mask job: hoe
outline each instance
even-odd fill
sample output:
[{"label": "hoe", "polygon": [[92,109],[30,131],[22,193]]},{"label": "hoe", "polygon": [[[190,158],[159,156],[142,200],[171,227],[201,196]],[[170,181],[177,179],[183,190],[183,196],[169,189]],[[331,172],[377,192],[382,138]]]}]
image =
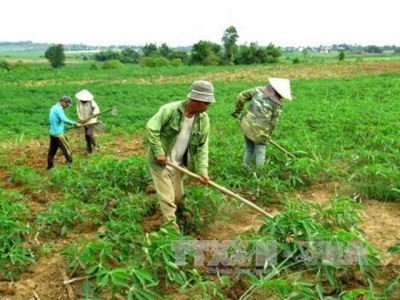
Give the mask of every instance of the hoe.
[{"label": "hoe", "polygon": [[84,124],[89,121],[89,120],[102,114],[107,112],[111,111],[111,114],[115,116],[118,115],[118,110],[116,106],[112,106],[112,107],[92,116],[87,119],[82,121],[82,124]]},{"label": "hoe", "polygon": [[[264,215],[268,216],[268,217],[272,218],[272,216],[262,209],[256,205],[240,196],[225,188],[211,181],[210,180],[210,185],[216,188],[222,192],[237,199],[256,210]],[[168,165],[192,177],[199,179],[201,178],[200,176],[176,164],[171,162],[167,162],[167,166]]]}]

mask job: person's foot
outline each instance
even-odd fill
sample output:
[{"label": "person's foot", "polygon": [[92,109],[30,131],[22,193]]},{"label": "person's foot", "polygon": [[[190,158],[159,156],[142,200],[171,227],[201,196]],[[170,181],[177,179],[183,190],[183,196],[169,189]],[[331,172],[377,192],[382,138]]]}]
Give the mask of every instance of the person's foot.
[{"label": "person's foot", "polygon": [[243,163],[242,165],[242,169],[244,172],[248,172],[252,170],[252,167],[250,165]]},{"label": "person's foot", "polygon": [[183,205],[179,206],[179,204],[177,207],[176,214],[178,218],[178,219],[183,218],[190,218],[191,216],[191,211]]},{"label": "person's foot", "polygon": [[182,232],[180,230],[180,228],[175,222],[173,225],[175,230],[176,230],[177,234],[178,233]]}]

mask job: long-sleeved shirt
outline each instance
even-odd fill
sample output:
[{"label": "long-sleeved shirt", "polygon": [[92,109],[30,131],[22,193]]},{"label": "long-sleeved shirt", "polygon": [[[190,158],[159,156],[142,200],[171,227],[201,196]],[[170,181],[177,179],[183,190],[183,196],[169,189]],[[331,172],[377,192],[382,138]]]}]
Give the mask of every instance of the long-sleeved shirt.
[{"label": "long-sleeved shirt", "polygon": [[278,119],[282,111],[282,107],[268,97],[263,92],[263,87],[256,87],[258,88],[249,89],[242,92],[236,97],[236,111],[241,112],[246,102],[250,102],[249,107],[243,115],[241,119],[241,129],[244,135],[255,143],[258,144],[266,144],[277,124]]},{"label": "long-sleeved shirt", "polygon": [[73,125],[77,122],[71,120],[65,115],[64,110],[61,104],[57,102],[50,110],[49,118],[50,128],[50,135],[56,136],[64,133],[65,129],[64,128],[64,123],[71,124],[69,125]]},{"label": "long-sleeved shirt", "polygon": [[[185,115],[185,107],[186,101],[177,101],[162,106],[159,110],[146,124],[146,129],[148,148],[147,158],[149,162],[150,167],[156,170],[162,170],[163,167],[157,164],[156,157],[160,155],[169,155],[176,142],[178,135],[181,130],[184,123]],[[205,112],[195,114],[187,151],[187,161],[189,169],[201,175],[206,175],[208,167],[208,145],[210,129],[208,114]]]},{"label": "long-sleeved shirt", "polygon": [[[87,101],[83,101],[79,100],[77,104],[77,112],[79,120],[82,122],[90,118],[91,116],[99,114],[100,110],[98,105],[95,100]],[[97,122],[97,118],[93,117],[84,124],[92,124]]]}]

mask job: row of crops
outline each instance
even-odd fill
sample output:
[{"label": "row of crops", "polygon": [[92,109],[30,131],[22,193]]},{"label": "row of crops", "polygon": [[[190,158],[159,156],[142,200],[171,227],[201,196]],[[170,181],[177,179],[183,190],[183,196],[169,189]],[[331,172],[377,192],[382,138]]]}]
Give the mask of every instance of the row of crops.
[{"label": "row of crops", "polygon": [[[354,202],[348,195],[355,190],[364,198],[382,201],[398,201],[400,197],[398,120],[400,105],[396,99],[400,92],[397,74],[392,73],[344,78],[291,79],[294,101],[286,103],[273,139],[296,156],[292,159],[270,145],[267,151],[267,164],[262,170],[244,171],[241,163],[244,146],[237,122],[230,117],[236,95],[244,89],[265,84],[267,76],[284,76],[272,68],[258,69],[260,79],[250,79],[245,75],[249,68],[189,68],[146,70],[134,68],[117,71],[91,71],[80,65],[57,70],[40,67],[0,74],[1,169],[8,173],[7,179],[13,188],[0,188],[0,250],[0,279],[16,280],[32,263],[56,253],[54,242],[84,228],[103,229],[96,237],[79,239],[62,247],[61,251],[70,277],[85,278],[73,284],[81,293],[81,299],[117,299],[118,295],[128,299],[174,298],[178,294],[187,299],[254,299],[274,296],[284,299],[386,299],[399,296],[400,276],[389,277],[384,284],[377,284],[384,255],[395,255],[400,252],[400,243],[389,249],[378,249],[366,241],[365,233],[360,229],[362,204]],[[33,159],[22,152],[17,162],[7,159],[10,151],[33,139],[47,143],[47,112],[62,94],[72,95],[83,87],[91,90],[102,110],[117,104],[119,116],[102,115],[107,131],[99,137],[105,145],[122,136],[128,145],[132,137],[143,136],[145,123],[163,103],[185,98],[191,82],[197,79],[213,80],[218,101],[209,108],[212,130],[210,145],[210,175],[212,180],[252,200],[262,207],[276,205],[280,211],[278,215],[264,218],[259,230],[240,234],[226,250],[224,270],[247,270],[247,272],[210,272],[196,261],[198,254],[193,246],[187,251],[184,264],[178,263],[174,246],[197,242],[193,233],[199,234],[219,218],[228,218],[223,212],[240,206],[217,191],[203,188],[191,181],[187,189],[189,218],[183,219],[184,234],[179,235],[166,224],[158,230],[146,232],[142,224],[158,210],[156,198],[144,192],[151,181],[144,156],[138,155],[120,158],[108,153],[96,153],[89,160],[77,153],[72,169],[64,168],[61,162],[55,171],[48,174],[29,163]],[[323,205],[300,201],[291,197],[291,193],[324,182],[337,182],[339,187],[333,200]],[[253,254],[244,264],[235,255],[239,246],[245,253],[252,253],[257,245],[272,245],[273,258],[260,266]],[[73,108],[66,111],[71,118],[77,118]],[[361,283],[355,286],[348,283],[356,280]],[[33,214],[32,198],[36,206]],[[37,154],[45,156],[45,150]]]}]

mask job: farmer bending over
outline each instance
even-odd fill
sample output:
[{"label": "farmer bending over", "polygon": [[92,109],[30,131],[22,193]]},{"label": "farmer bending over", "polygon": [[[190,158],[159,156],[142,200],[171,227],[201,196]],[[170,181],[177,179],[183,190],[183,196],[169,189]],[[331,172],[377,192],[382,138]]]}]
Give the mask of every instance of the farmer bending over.
[{"label": "farmer bending over", "polygon": [[[240,118],[240,127],[244,135],[245,143],[245,151],[243,159],[243,163],[245,167],[249,167],[255,156],[255,162],[257,167],[262,167],[265,162],[265,148],[277,124],[278,119],[282,111],[282,99],[292,100],[290,82],[288,79],[276,78],[269,78],[269,85],[254,88],[243,91],[236,96],[235,110],[231,115],[236,118]],[[250,102],[248,107],[242,116],[240,114],[246,102]]]},{"label": "farmer bending over", "polygon": [[208,113],[204,112],[208,109],[210,103],[215,102],[213,85],[209,82],[205,81],[196,81],[191,85],[189,93],[186,100],[174,102],[163,105],[153,117],[148,122],[146,126],[146,136],[148,144],[148,148],[147,157],[155,187],[160,204],[161,211],[166,222],[173,220],[173,225],[179,233],[179,227],[176,222],[176,217],[175,213],[178,207],[185,207],[184,199],[183,174],[179,171],[170,166],[166,166],[169,161],[181,166],[186,166],[194,172],[201,176],[201,182],[207,185],[210,181],[208,174],[208,145],[210,129]]}]

